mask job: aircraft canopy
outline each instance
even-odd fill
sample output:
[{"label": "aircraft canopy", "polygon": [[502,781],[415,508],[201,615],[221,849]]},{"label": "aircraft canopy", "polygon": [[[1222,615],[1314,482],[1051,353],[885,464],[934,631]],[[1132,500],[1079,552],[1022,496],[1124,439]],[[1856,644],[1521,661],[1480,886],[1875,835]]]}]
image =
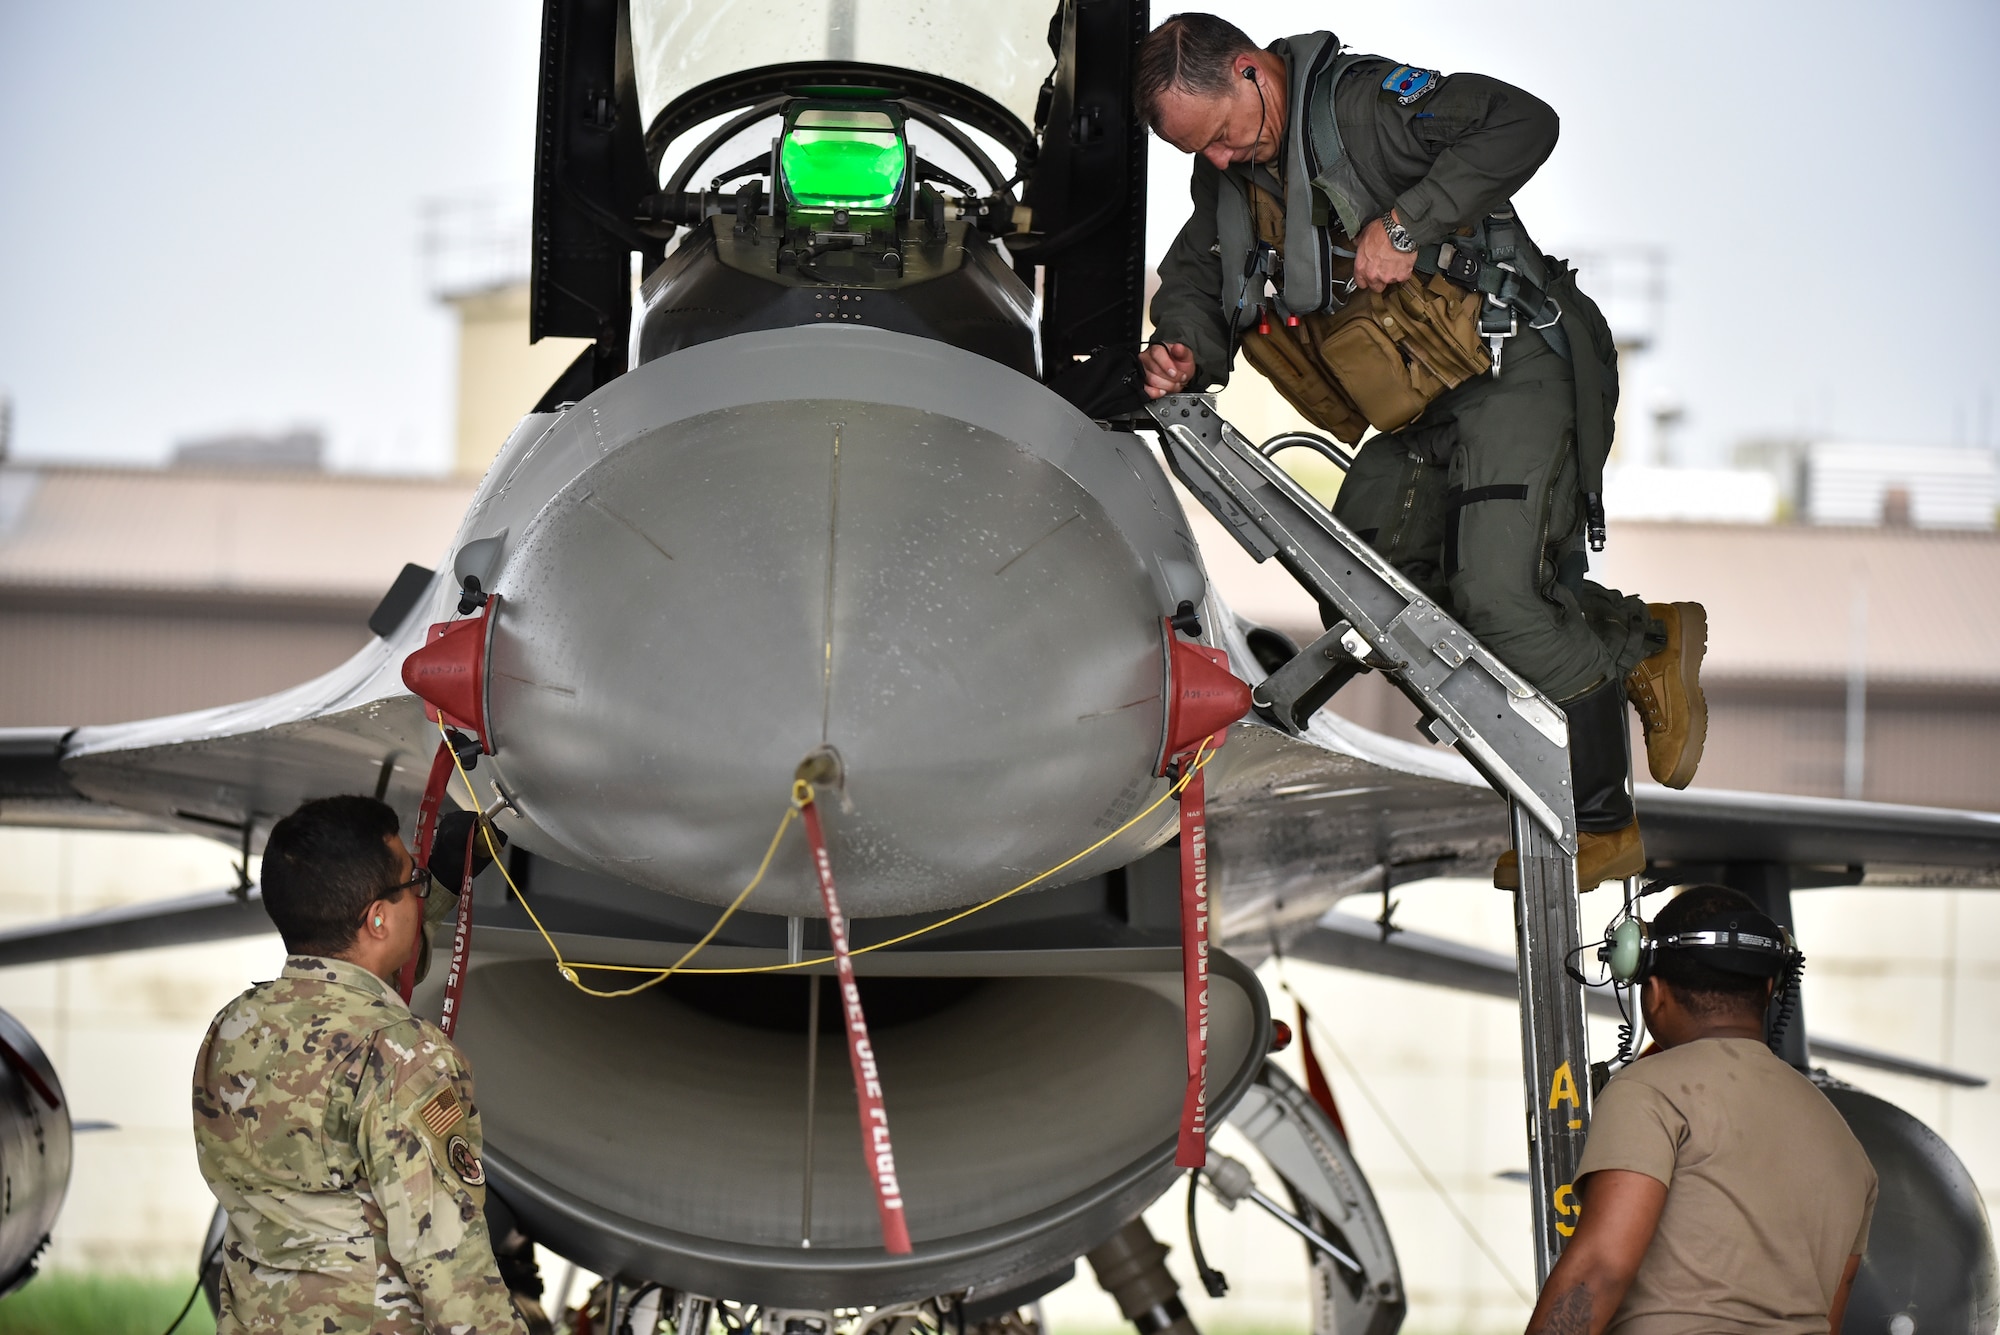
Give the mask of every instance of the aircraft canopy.
[{"label": "aircraft canopy", "polygon": [[1047,35],[1056,0],[986,0],[975,6],[959,0],[730,0],[630,0],[633,54],[643,126],[652,126],[662,109],[693,88],[738,71],[804,61],[841,61],[900,67],[953,80],[997,101],[1031,127],[1038,93],[1053,64]]}]

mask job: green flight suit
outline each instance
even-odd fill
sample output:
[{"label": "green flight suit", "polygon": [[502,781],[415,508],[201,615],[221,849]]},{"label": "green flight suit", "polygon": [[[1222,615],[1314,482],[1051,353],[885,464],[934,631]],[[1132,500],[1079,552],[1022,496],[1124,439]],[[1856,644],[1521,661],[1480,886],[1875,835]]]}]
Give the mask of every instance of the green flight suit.
[{"label": "green flight suit", "polygon": [[[1560,703],[1617,681],[1665,640],[1642,601],[1588,581],[1583,496],[1578,481],[1575,383],[1569,364],[1524,324],[1504,346],[1501,376],[1479,375],[1433,401],[1413,424],[1366,440],[1335,501],[1334,512],[1518,672]],[[1503,208],[1554,149],[1558,117],[1547,104],[1519,89],[1475,73],[1430,79],[1428,91],[1406,104],[1382,85],[1394,62],[1370,56],[1354,63],[1328,88],[1343,148],[1378,217],[1392,205],[1420,247]],[[1226,383],[1236,350],[1224,297],[1225,279],[1243,271],[1243,256],[1221,254],[1219,209],[1237,207],[1252,169],[1238,165],[1225,174],[1197,156],[1190,181],[1194,212],[1160,264],[1161,285],[1152,305],[1155,343],[1184,343],[1195,356],[1195,388]],[[1588,298],[1567,284],[1562,295],[1571,315],[1582,315],[1597,356],[1607,379],[1606,418],[1615,399],[1615,353],[1609,328]],[[1293,80],[1293,38],[1272,44]],[[1272,184],[1269,169],[1257,167],[1258,183]]]},{"label": "green flight suit", "polygon": [[255,986],[224,1007],[213,1022],[197,1059],[192,1096],[198,1165],[226,1214],[218,1335],[321,1335],[366,1330],[379,1335],[527,1335],[499,1273],[484,1216],[485,1187],[480,1126],[469,1070],[449,1037],[408,1009],[392,986],[353,962],[293,955],[278,979]]}]

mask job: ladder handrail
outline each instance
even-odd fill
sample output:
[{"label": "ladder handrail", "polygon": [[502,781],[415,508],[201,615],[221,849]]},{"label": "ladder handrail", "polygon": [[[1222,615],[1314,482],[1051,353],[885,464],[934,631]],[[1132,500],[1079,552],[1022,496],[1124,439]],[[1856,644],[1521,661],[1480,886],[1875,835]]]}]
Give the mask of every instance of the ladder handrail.
[{"label": "ladder handrail", "polygon": [[1577,846],[1566,715],[1496,657],[1225,420],[1205,395],[1173,395],[1149,405],[1169,468],[1259,563],[1275,557],[1321,605],[1339,613],[1327,634],[1266,677],[1252,696],[1280,726],[1296,732],[1350,658],[1382,671],[1424,712],[1431,737],[1453,744],[1509,802],[1512,840],[1520,863],[1515,919],[1537,1275],[1545,1281],[1574,1226],[1579,1211],[1573,1184],[1587,1129],[1591,1094],[1582,988],[1563,968],[1578,944]]},{"label": "ladder handrail", "polygon": [[1453,744],[1495,789],[1530,812],[1567,854],[1574,855],[1576,835],[1567,750],[1567,719],[1561,710],[1502,662],[1215,411],[1206,395],[1171,395],[1151,403],[1169,467],[1251,556],[1260,562],[1275,556],[1322,605],[1336,608],[1342,619],[1314,646],[1330,654],[1336,643],[1389,678],[1424,712],[1432,737]]}]

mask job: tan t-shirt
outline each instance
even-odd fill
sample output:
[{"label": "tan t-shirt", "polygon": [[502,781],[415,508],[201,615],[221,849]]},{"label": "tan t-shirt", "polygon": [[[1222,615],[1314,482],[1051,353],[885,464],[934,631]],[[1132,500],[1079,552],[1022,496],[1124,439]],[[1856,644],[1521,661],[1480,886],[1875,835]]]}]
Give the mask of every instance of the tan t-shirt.
[{"label": "tan t-shirt", "polygon": [[1660,1224],[1630,1290],[1612,1319],[1608,1335],[1713,1335],[1717,1332],[1827,1335],[1828,1311],[1848,1257],[1864,1251],[1877,1193],[1877,1174],[1843,1118],[1812,1083],[1755,1039],[1702,1039],[1654,1054],[1619,1072],[1596,1100],[1578,1178],[1610,1168],[1643,1173],[1669,1186]]}]

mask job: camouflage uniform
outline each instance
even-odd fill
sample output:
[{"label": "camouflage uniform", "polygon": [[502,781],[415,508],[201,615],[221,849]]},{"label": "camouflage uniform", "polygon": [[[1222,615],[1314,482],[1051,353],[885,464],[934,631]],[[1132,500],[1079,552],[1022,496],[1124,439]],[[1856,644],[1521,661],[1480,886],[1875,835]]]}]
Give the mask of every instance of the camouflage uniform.
[{"label": "camouflage uniform", "polygon": [[200,1169],[227,1214],[218,1335],[318,1335],[367,1330],[384,1335],[526,1335],[497,1269],[486,1223],[480,1129],[469,1072],[458,1050],[438,1028],[411,1013],[390,984],[347,960],[293,956],[279,979],[257,985],[222,1009],[208,1031],[194,1072],[194,1129]]}]

